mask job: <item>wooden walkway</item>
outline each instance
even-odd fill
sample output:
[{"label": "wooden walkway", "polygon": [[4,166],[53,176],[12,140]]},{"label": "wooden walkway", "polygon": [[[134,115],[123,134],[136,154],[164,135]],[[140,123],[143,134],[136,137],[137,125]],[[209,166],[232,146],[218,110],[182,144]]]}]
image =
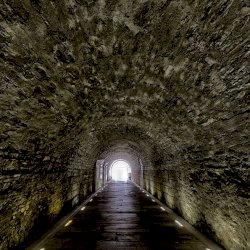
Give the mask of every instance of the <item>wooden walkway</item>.
[{"label": "wooden walkway", "polygon": [[76,214],[63,226],[52,236],[45,241],[42,247],[32,249],[41,250],[70,249],[74,250],[87,249],[91,250],[98,249],[107,250],[118,249],[122,250],[147,249],[157,250],[164,249],[201,250],[211,249],[192,234],[184,227],[177,224],[173,216],[166,211],[162,210],[159,204],[155,202],[132,183],[127,183],[109,183],[107,187],[90,201],[85,207]]}]

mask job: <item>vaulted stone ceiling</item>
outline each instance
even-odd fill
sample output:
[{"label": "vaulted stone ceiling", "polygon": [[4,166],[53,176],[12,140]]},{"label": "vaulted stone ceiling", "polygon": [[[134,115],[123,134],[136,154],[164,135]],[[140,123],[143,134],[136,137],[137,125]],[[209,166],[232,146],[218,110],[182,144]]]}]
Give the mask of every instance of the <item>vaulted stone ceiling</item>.
[{"label": "vaulted stone ceiling", "polygon": [[[94,164],[97,159],[117,152],[131,154],[137,152],[147,166],[155,170],[155,174],[146,174],[146,188],[150,189],[150,183],[169,183],[169,173],[163,171],[169,167],[182,170],[175,180],[182,187],[174,201],[171,183],[158,187],[157,195],[165,198],[169,206],[177,209],[182,216],[197,227],[205,227],[208,234],[228,249],[245,249],[249,235],[249,165],[249,7],[249,1],[233,0],[214,1],[208,0],[166,0],[162,1],[144,0],[128,1],[96,0],[64,0],[60,1],[38,0],[0,0],[0,73],[1,77],[0,94],[0,144],[2,183],[4,193],[16,191],[17,197],[26,185],[22,184],[15,190],[16,183],[25,183],[33,173],[39,174],[41,183],[46,173],[57,173],[65,182],[65,189],[71,185],[62,173],[80,164],[87,172],[92,183]],[[9,243],[14,246],[23,241],[26,236],[25,230],[33,227],[21,221]],[[4,219],[15,225],[10,214],[6,215],[14,200],[9,199],[2,206]],[[10,237],[9,229],[4,229],[5,240]],[[30,217],[40,217],[30,208]],[[64,191],[60,190],[60,199],[62,208]],[[7,177],[14,180],[7,184],[2,180]],[[26,186],[26,190],[32,191],[32,187]],[[20,175],[15,179],[12,173]],[[35,205],[41,201],[37,198]],[[58,215],[57,210],[52,217]]]}]

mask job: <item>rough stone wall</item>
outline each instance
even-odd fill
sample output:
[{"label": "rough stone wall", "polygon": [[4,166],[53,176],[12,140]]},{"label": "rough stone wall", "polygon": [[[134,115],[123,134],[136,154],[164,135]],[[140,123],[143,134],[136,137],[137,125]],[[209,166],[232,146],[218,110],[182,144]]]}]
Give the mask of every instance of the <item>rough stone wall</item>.
[{"label": "rough stone wall", "polygon": [[[26,213],[37,219],[45,212],[38,212],[39,204],[46,199],[49,209],[51,193],[60,198],[63,192],[74,203],[84,195],[85,190],[91,191],[95,159],[115,140],[126,138],[138,144],[148,157],[150,164],[145,166],[145,185],[179,212],[186,219],[203,230],[228,249],[240,250],[249,248],[249,156],[249,17],[249,2],[242,0],[221,1],[201,0],[132,1],[127,0],[80,1],[76,0],[48,1],[30,1],[0,0],[0,123],[1,205],[1,212],[4,216],[0,226],[3,249],[21,243],[32,227],[33,220],[26,220],[22,211],[28,207],[28,200],[17,203],[16,208],[6,209],[23,195],[31,195],[28,190],[36,193],[37,205],[29,206]],[[128,130],[118,131],[121,124],[128,124]],[[5,221],[13,225],[12,229],[6,227]],[[65,196],[57,203],[64,204],[66,200]],[[47,187],[51,192],[43,192],[43,185]],[[50,212],[46,212],[46,218],[51,218]],[[58,185],[54,186],[54,179],[58,179]],[[147,146],[140,145],[141,141],[146,142]],[[95,130],[96,124],[101,125]]]},{"label": "rough stone wall", "polygon": [[0,176],[1,194],[0,205],[1,213],[0,217],[1,225],[0,233],[1,237],[0,249],[11,249],[24,241],[30,232],[34,233],[35,229],[37,234],[43,233],[60,212],[64,204],[67,184],[67,180],[64,174],[58,173],[47,173],[46,176],[33,173],[25,173],[20,172],[15,174],[5,174]]},{"label": "rough stone wall", "polygon": [[85,199],[89,195],[93,192],[95,191],[95,169],[88,168],[84,168],[81,161],[79,160],[78,159],[78,164],[70,165],[67,176],[71,183],[71,187],[68,191],[68,195],[67,200],[71,201],[71,206],[69,207],[72,207],[78,204]]},{"label": "rough stone wall", "polygon": [[[85,198],[93,191],[94,175],[94,171],[90,168],[84,168],[81,161],[75,162],[69,166],[63,162],[64,158],[60,160],[58,159],[53,159],[48,156],[39,157],[40,161],[35,162],[31,160],[35,155],[20,154],[20,152],[5,154],[1,155],[1,163],[3,163],[0,175],[0,219],[1,223],[0,232],[1,238],[0,249],[11,249],[21,244],[26,240],[33,240],[38,236],[45,232],[58,218],[68,212],[76,205]],[[17,162],[14,167],[12,156],[14,156]]]},{"label": "rough stone wall", "polygon": [[227,249],[249,249],[249,197],[248,190],[249,172],[242,170],[242,176],[239,176],[239,171],[229,168],[231,167],[219,168],[205,167],[203,164],[195,165],[185,162],[179,166],[169,164],[157,168],[153,170],[144,172],[145,176],[144,183],[147,190],[166,203],[170,207],[183,217],[202,232],[215,240]]}]

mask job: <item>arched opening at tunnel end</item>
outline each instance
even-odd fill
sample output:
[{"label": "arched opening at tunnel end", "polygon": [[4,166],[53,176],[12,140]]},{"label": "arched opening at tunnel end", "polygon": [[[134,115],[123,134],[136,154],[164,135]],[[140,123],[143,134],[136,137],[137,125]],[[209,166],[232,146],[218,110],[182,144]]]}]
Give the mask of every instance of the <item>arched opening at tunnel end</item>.
[{"label": "arched opening at tunnel end", "polygon": [[115,161],[111,164],[110,173],[111,180],[116,181],[127,182],[125,181],[131,180],[131,168],[129,164],[125,161],[121,159]]}]

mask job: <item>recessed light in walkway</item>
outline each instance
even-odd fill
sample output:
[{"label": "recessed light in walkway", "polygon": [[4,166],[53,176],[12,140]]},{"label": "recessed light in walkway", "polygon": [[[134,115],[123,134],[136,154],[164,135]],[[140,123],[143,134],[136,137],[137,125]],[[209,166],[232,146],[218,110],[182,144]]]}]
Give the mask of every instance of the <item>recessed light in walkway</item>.
[{"label": "recessed light in walkway", "polygon": [[83,211],[85,208],[86,207],[83,207],[79,210]]},{"label": "recessed light in walkway", "polygon": [[177,220],[175,220],[175,223],[179,225],[181,227],[183,227],[183,225]]},{"label": "recessed light in walkway", "polygon": [[70,220],[63,226],[65,227],[69,226],[72,222],[72,220]]},{"label": "recessed light in walkway", "polygon": [[165,208],[161,207],[160,206],[161,210],[165,211]]}]

